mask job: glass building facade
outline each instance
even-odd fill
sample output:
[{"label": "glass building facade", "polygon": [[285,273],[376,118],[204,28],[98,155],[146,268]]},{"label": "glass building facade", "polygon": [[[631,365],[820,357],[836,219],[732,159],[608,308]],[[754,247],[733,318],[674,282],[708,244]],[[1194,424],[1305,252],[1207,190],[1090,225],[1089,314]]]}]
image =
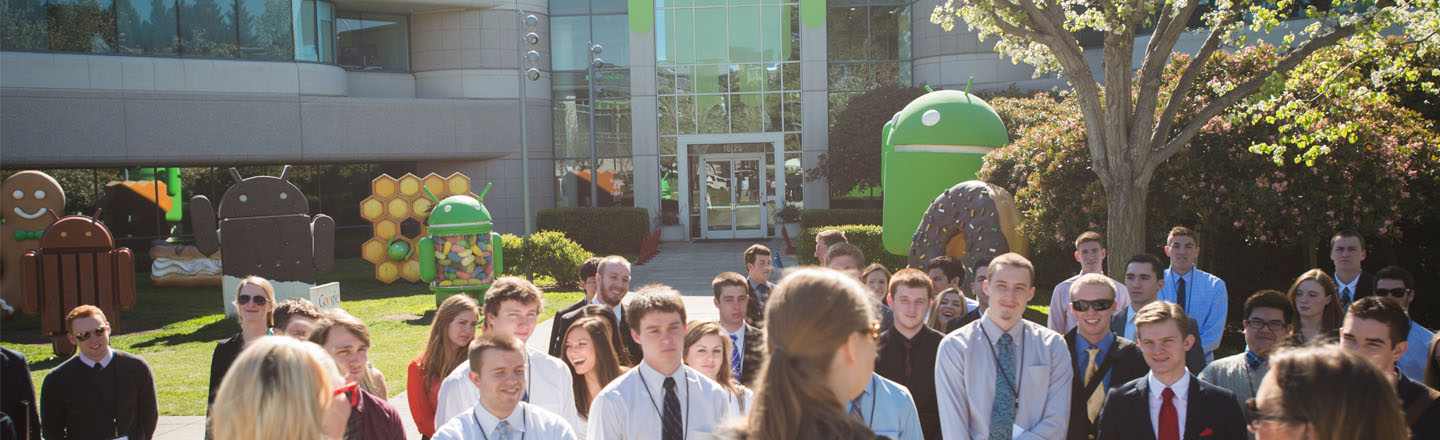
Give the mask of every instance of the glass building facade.
[{"label": "glass building facade", "polygon": [[[551,0],[550,7],[552,82],[552,108],[557,207],[591,206],[591,178],[597,182],[597,206],[634,206],[635,200],[631,94],[630,33],[627,23],[627,6],[625,0]],[[591,132],[592,108],[594,125],[593,141],[599,172],[594,174],[591,169]],[[599,53],[593,53],[592,47],[599,45]],[[591,65],[595,59],[600,60],[598,65]]]}]

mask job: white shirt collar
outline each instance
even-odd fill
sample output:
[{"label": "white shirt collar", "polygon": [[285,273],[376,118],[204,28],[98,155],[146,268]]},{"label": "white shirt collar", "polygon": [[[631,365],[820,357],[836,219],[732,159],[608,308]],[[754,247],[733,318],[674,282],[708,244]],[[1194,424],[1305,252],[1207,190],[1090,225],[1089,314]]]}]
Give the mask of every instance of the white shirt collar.
[{"label": "white shirt collar", "polygon": [[727,337],[732,335],[739,339],[743,341],[745,334],[745,326],[743,322],[736,331],[732,332],[725,329],[723,325],[719,327],[721,327],[722,332],[726,334]]},{"label": "white shirt collar", "polygon": [[[98,363],[103,367],[108,367],[108,364],[113,360],[114,354],[113,348],[107,348],[106,354]],[[93,369],[97,361],[92,361],[82,353],[77,355],[86,366]]]},{"label": "white shirt collar", "polygon": [[[1187,399],[1188,391],[1188,387],[1190,383],[1190,375],[1187,368],[1185,375],[1174,384],[1168,386],[1172,391],[1176,399],[1184,401]],[[1146,379],[1150,388],[1150,398],[1153,400],[1163,400],[1163,390],[1168,387],[1164,384],[1151,372],[1146,374]]]},{"label": "white shirt collar", "polygon": [[[477,402],[473,408],[475,417],[479,422],[481,431],[487,435],[494,434],[497,427],[501,419],[494,415],[481,404]],[[526,402],[519,402],[512,412],[504,420],[509,423],[511,429],[516,432],[523,433],[525,429],[525,414],[528,410]]]},{"label": "white shirt collar", "polygon": [[1339,280],[1338,275],[1332,275],[1337,284],[1337,292],[1341,291],[1346,288],[1349,288],[1350,295],[1353,298],[1357,291],[1358,282],[1361,277],[1358,275],[1348,283],[1344,283]]}]

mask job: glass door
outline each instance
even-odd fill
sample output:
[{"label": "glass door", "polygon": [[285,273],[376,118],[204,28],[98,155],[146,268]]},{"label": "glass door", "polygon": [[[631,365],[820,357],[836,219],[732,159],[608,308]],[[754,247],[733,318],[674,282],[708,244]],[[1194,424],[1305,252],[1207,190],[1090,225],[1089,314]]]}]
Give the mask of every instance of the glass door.
[{"label": "glass door", "polygon": [[702,234],[704,238],[754,238],[763,237],[767,229],[765,175],[763,156],[753,155],[739,156],[729,155],[703,156],[699,162],[701,175],[700,183]]}]

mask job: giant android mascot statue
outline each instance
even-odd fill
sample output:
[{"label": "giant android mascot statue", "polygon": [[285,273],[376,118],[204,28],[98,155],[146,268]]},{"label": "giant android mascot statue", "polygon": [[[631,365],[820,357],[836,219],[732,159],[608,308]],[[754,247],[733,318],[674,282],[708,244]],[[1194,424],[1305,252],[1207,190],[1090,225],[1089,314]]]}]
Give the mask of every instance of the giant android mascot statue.
[{"label": "giant android mascot statue", "polygon": [[[116,247],[112,234],[98,219],[101,213],[97,211],[94,217],[75,215],[56,219],[41,236],[39,248],[25,253],[21,260],[20,269],[24,294],[20,305],[25,313],[40,315],[43,335],[51,338],[53,352],[63,358],[73,354],[75,348],[66,336],[65,317],[72,309],[81,305],[93,305],[99,307],[112,323],[119,320],[119,310],[130,310],[136,303],[134,256],[128,248]],[[51,216],[59,216],[53,210]]]},{"label": "giant android mascot statue", "polygon": [[[503,271],[501,234],[492,232],[492,217],[481,201],[491,188],[488,183],[477,198],[464,195],[454,195],[438,201],[427,218],[428,237],[422,238],[416,246],[419,256],[421,280],[430,283],[430,288],[435,294],[437,306],[445,299],[457,293],[466,293],[481,301],[491,284]],[[434,198],[428,187],[423,189]]]},{"label": "giant android mascot statue", "polygon": [[20,171],[5,179],[0,185],[0,262],[3,266],[3,272],[0,276],[0,318],[7,317],[16,312],[21,305],[21,289],[20,260],[25,253],[39,248],[41,235],[63,212],[66,203],[63,190],[55,179],[45,173],[37,171]]}]

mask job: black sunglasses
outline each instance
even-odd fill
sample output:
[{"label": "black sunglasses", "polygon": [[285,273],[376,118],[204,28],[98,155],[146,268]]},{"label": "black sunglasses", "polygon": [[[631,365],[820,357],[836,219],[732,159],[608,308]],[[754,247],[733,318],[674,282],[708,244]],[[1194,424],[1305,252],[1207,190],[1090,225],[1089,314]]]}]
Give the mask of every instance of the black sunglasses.
[{"label": "black sunglasses", "polygon": [[1381,296],[1388,296],[1396,298],[1402,298],[1409,293],[1410,289],[1401,287],[1400,288],[1384,289],[1378,288],[1374,289],[1375,294]]},{"label": "black sunglasses", "polygon": [[1246,402],[1246,408],[1251,417],[1250,424],[1254,426],[1266,421],[1270,421],[1290,423],[1307,423],[1309,420],[1282,415],[1277,415],[1267,414],[1260,412],[1258,407],[1254,398],[1249,398]]},{"label": "black sunglasses", "polygon": [[254,304],[258,306],[264,306],[268,303],[268,298],[263,295],[257,295],[253,296],[247,295],[238,295],[235,302],[239,305],[245,305],[251,302],[253,297]]},{"label": "black sunglasses", "polygon": [[1096,311],[1103,311],[1108,310],[1114,306],[1115,302],[1114,300],[1106,299],[1102,299],[1098,300],[1073,300],[1071,303],[1075,310],[1081,312],[1088,311],[1093,308]]},{"label": "black sunglasses", "polygon": [[77,341],[83,342],[88,340],[93,336],[100,336],[109,331],[109,326],[103,326],[84,332],[71,332]]}]

